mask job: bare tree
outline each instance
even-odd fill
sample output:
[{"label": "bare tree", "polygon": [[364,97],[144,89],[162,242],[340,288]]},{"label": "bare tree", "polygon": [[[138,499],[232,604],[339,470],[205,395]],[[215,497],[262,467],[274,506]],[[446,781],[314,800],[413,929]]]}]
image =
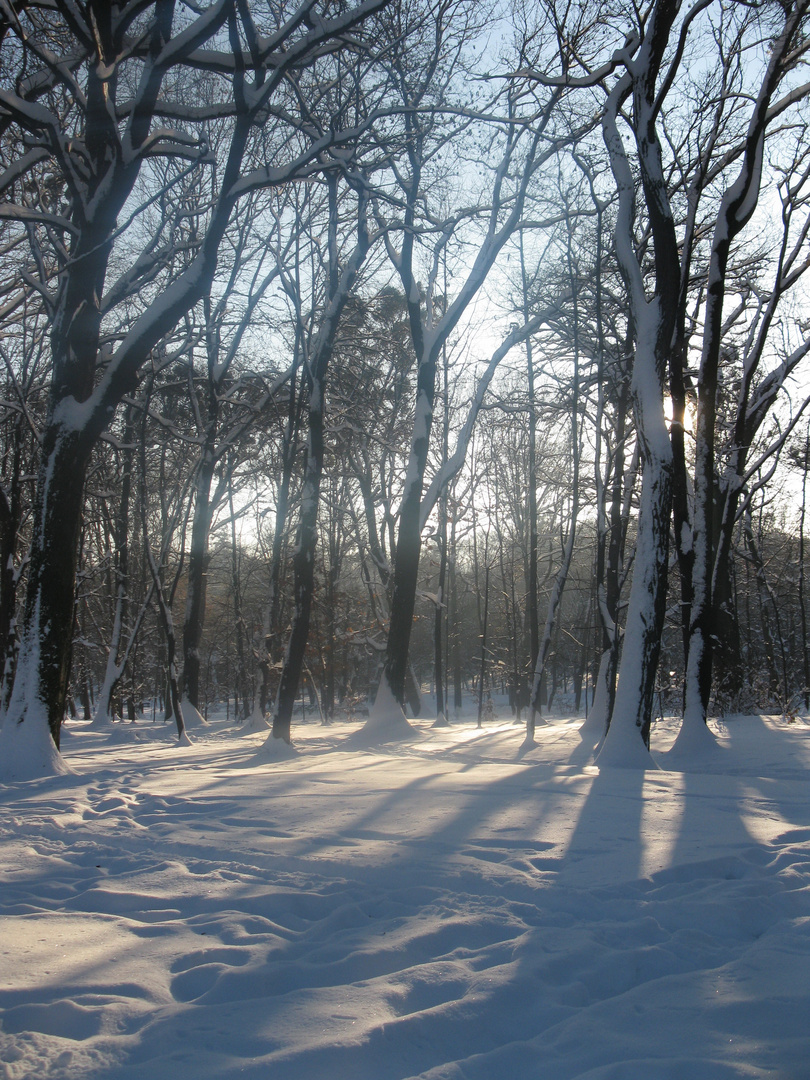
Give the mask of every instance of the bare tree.
[{"label": "bare tree", "polygon": [[[39,274],[38,287],[49,312],[53,373],[47,422],[44,427],[25,615],[14,686],[1,736],[8,769],[19,772],[59,770],[58,745],[68,683],[75,572],[81,520],[83,479],[90,452],[124,396],[137,382],[142,364],[179,318],[209,291],[216,269],[217,251],[237,201],[251,192],[319,169],[319,156],[333,140],[300,143],[295,102],[300,75],[381,3],[370,0],[330,18],[312,17],[317,3],[307,0],[288,18],[272,10],[259,26],[248,4],[218,0],[201,9],[177,11],[174,0],[133,5],[115,0],[93,0],[80,8],[59,0],[53,19],[39,20],[36,6],[3,10],[1,117],[8,138],[11,131],[22,151],[0,177],[0,190],[7,199],[1,216],[32,226],[29,234]],[[115,281],[113,254],[135,240],[154,197],[137,186],[156,158],[171,164],[169,189],[192,169],[210,172],[210,202],[180,232],[165,236],[162,221]],[[204,122],[224,115],[232,122],[227,152],[221,163],[211,160]],[[103,326],[118,305],[137,295],[142,313],[120,336],[109,337]],[[51,205],[32,192],[26,177],[49,170],[64,197]],[[213,106],[193,103],[189,92],[195,77],[219,90]],[[267,158],[248,159],[254,149]]]},{"label": "bare tree", "polygon": [[[416,404],[405,487],[400,506],[393,584],[393,597],[383,673],[372,719],[373,723],[396,723],[404,699],[410,638],[416,595],[422,529],[426,520],[423,491],[432,427],[438,361],[444,345],[475,298],[521,218],[529,188],[544,163],[554,156],[564,136],[554,131],[552,122],[562,91],[554,90],[541,100],[525,101],[523,93],[510,84],[501,103],[503,112],[481,120],[497,156],[491,171],[491,184],[481,191],[479,205],[423,207],[426,185],[452,133],[438,119],[453,107],[454,78],[474,29],[464,22],[463,12],[450,6],[438,10],[420,51],[411,47],[407,56],[397,58],[397,83],[409,130],[405,161],[396,173],[403,236],[398,247],[392,233],[387,240],[388,255],[403,285],[417,367]],[[483,235],[471,243],[462,277],[452,299],[441,296],[441,273],[445,253],[453,244],[465,244],[465,226]],[[454,137],[460,140],[469,123],[464,112]],[[422,267],[427,277],[419,282]]]},{"label": "bare tree", "polygon": [[308,399],[308,440],[300,514],[294,559],[294,586],[295,604],[291,630],[273,713],[273,727],[269,739],[290,743],[292,712],[300,681],[309,631],[314,581],[317,520],[324,455],[324,431],[326,380],[341,315],[374,239],[369,230],[367,199],[363,185],[358,192],[356,210],[356,241],[343,259],[339,249],[339,179],[333,174],[326,179],[329,213],[327,231],[327,268],[328,291],[319,327],[306,360]]},{"label": "bare tree", "polygon": [[[541,84],[602,87],[607,97],[602,117],[604,140],[619,200],[614,251],[624,280],[635,347],[630,379],[636,430],[641,453],[642,482],[634,569],[614,717],[599,761],[645,763],[639,745],[647,745],[666,602],[669,527],[674,489],[678,550],[690,557],[679,560],[691,614],[687,642],[690,670],[707,658],[705,628],[708,594],[700,580],[708,571],[708,518],[713,480],[714,415],[723,320],[722,311],[732,241],[750,219],[757,205],[766,135],[776,119],[807,94],[804,87],[794,82],[777,102],[775,93],[808,47],[802,31],[807,4],[736,9],[704,0],[685,6],[677,0],[657,0],[627,15],[625,43],[600,66],[591,53],[592,25],[584,13],[579,37],[568,19],[561,54],[563,73],[557,78],[535,73]],[[686,532],[683,423],[687,377],[686,354],[691,330],[685,312],[699,271],[696,262],[705,220],[717,221],[701,281],[706,283],[698,307],[705,301],[703,361],[698,375],[699,427],[694,530]],[[693,42],[717,50],[721,71],[739,76],[750,35],[757,48],[765,31],[771,46],[757,86],[726,86],[722,94],[705,89],[700,124],[685,120],[686,139],[681,147],[673,130],[678,124],[679,91],[689,84],[688,50]],[[688,677],[687,695],[703,718],[710,676],[696,698],[690,690],[695,677]],[[664,396],[671,386],[674,417],[671,439],[664,412]],[[727,185],[719,200],[697,209],[706,193],[714,196],[723,181]],[[740,131],[740,111],[753,101],[745,130]],[[639,187],[645,214],[642,224],[637,218]],[[629,135],[634,151],[629,154],[622,133]],[[698,146],[686,149],[693,132]],[[696,709],[687,702],[686,714],[691,717]]]}]

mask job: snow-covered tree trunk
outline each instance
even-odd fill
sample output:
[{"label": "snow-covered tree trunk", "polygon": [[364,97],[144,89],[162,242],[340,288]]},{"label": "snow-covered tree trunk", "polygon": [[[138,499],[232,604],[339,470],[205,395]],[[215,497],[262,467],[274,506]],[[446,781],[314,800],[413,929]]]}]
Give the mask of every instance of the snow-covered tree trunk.
[{"label": "snow-covered tree trunk", "polygon": [[[65,213],[47,204],[37,209],[33,219],[45,228],[50,247],[44,260],[37,230],[31,230],[36,266],[57,265],[56,290],[44,269],[41,286],[53,311],[51,337],[53,373],[48,416],[43,432],[25,620],[13,692],[0,739],[0,754],[10,760],[27,737],[41,759],[44,724],[56,748],[66,700],[72,633],[72,611],[84,478],[92,447],[111,421],[122,398],[136,387],[142,363],[188,309],[208,292],[216,269],[217,252],[235,203],[254,189],[283,183],[316,164],[332,137],[282,163],[244,170],[246,147],[278,86],[312,64],[322,45],[355,26],[381,3],[373,0],[313,23],[309,1],[256,47],[243,54],[241,40],[260,40],[249,5],[218,1],[175,24],[175,0],[156,0],[133,7],[122,0],[90,0],[63,16],[60,8],[50,20],[30,20],[26,5],[6,26],[2,44],[24,52],[40,75],[3,90],[4,118],[22,144],[37,144],[0,177],[0,193],[14,192],[25,174],[47,162],[65,191]],[[210,164],[207,134],[198,124],[212,116],[229,119],[231,136],[207,223],[188,243],[186,268],[148,301],[126,333],[101,346],[102,317],[156,278],[170,258],[162,235],[150,239],[139,257],[105,290],[111,254],[118,238],[151,200],[128,218],[123,213],[147,157],[189,161],[189,168]],[[206,64],[205,47],[227,22],[233,54],[220,50],[207,60],[230,81],[230,99],[214,105],[211,113],[182,97],[185,79],[168,78],[190,62]],[[55,63],[53,47],[71,50],[71,63]],[[136,48],[129,38],[135,16],[139,19]],[[6,215],[30,216],[30,206],[19,206]],[[163,125],[177,119],[181,131]],[[159,102],[161,123],[153,129]]]},{"label": "snow-covered tree trunk", "polygon": [[656,361],[655,335],[659,322],[656,299],[646,309],[638,328],[638,342],[633,366],[632,391],[637,428],[642,444],[642,476],[632,583],[630,592],[616,694],[610,726],[597,760],[600,765],[643,765],[648,758],[649,734],[666,607],[669,535],[672,486],[672,454],[664,415],[662,370]]},{"label": "snow-covered tree trunk", "polygon": [[47,738],[52,739],[52,747],[58,749],[68,687],[74,619],[74,587],[82,517],[84,477],[91,447],[83,432],[75,430],[69,414],[62,421],[53,419],[45,429],[34,510],[31,552],[24,620],[14,684],[3,729],[4,752],[12,759],[25,754],[24,745],[30,745],[32,770],[47,764],[55,767],[56,756],[47,748]]},{"label": "snow-covered tree trunk", "polygon": [[[613,711],[621,640],[619,620],[627,530],[630,514],[631,493],[634,487],[638,468],[638,456],[635,452],[625,476],[626,442],[628,434],[629,388],[621,365],[613,421],[613,442],[604,479],[600,472],[602,466],[599,452],[596,460],[597,518],[596,603],[601,633],[601,652],[594,698],[587,718],[580,731],[582,737],[600,743],[608,729]],[[600,386],[600,400],[597,411],[597,423],[604,414],[604,389]],[[597,448],[601,449],[602,441],[597,428]]]},{"label": "snow-covered tree trunk", "polygon": [[[436,718],[434,726],[439,727],[448,725],[446,696],[445,641],[447,630],[447,573],[448,551],[448,510],[449,480],[444,486],[438,501],[438,523],[436,539],[438,548],[439,563],[436,593],[433,634],[434,678],[436,701]],[[446,462],[449,455],[450,406],[449,381],[449,360],[446,342],[442,352],[443,393],[442,398],[442,463]],[[444,288],[446,294],[447,284],[445,279]]]},{"label": "snow-covered tree trunk", "polygon": [[[615,241],[616,258],[625,284],[636,345],[632,362],[631,393],[642,467],[634,567],[612,720],[597,761],[601,764],[645,765],[666,605],[669,535],[672,495],[672,450],[664,412],[665,381],[674,333],[680,263],[656,123],[660,107],[657,82],[679,6],[678,0],[657,0],[641,41],[628,39],[626,50],[636,50],[634,56],[616,54],[626,69],[609,94],[602,120],[603,137],[618,195]],[[633,102],[629,119],[654,248],[655,294],[648,300],[642,266],[643,254],[635,247],[636,183],[618,127],[618,119],[628,98]]]},{"label": "snow-covered tree trunk", "polygon": [[126,411],[123,435],[124,444],[122,459],[121,494],[116,517],[115,538],[115,563],[114,567],[116,590],[112,632],[108,648],[104,679],[96,700],[96,708],[93,723],[102,726],[111,720],[112,700],[115,689],[123,674],[124,664],[119,656],[129,614],[129,548],[130,508],[135,431],[131,404]]}]

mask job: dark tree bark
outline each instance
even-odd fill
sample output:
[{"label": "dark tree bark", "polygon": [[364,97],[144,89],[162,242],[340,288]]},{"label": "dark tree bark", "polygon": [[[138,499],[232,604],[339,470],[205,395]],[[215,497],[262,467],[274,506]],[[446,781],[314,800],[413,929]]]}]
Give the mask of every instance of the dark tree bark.
[{"label": "dark tree bark", "polygon": [[6,723],[14,723],[17,715],[23,716],[35,701],[44,708],[50,733],[57,748],[60,744],[60,729],[66,706],[70,669],[74,614],[74,588],[82,520],[84,477],[92,446],[88,439],[79,433],[52,423],[45,431],[38,480],[38,493],[33,516],[34,523],[20,660]]},{"label": "dark tree bark", "polygon": [[[98,696],[96,722],[105,723],[111,715],[112,701],[122,676],[126,655],[122,664],[120,655],[122,642],[128,631],[128,618],[130,606],[129,541],[130,523],[130,506],[132,491],[132,473],[135,450],[135,433],[133,407],[128,405],[125,412],[121,469],[121,494],[116,515],[115,530],[115,593],[113,627],[110,641],[104,680]],[[126,654],[131,650],[127,645]]]},{"label": "dark tree bark", "polygon": [[[91,451],[124,396],[136,387],[142,363],[183,314],[208,292],[216,267],[217,251],[237,199],[257,188],[282,183],[319,159],[321,146],[285,164],[244,175],[243,162],[255,121],[281,82],[311,63],[320,46],[354,26],[380,3],[373,0],[299,33],[304,13],[281,28],[268,54],[242,53],[240,28],[249,41],[257,38],[248,5],[214,5],[176,33],[174,0],[160,0],[140,6],[139,49],[133,54],[125,40],[133,17],[133,7],[118,0],[94,0],[71,9],[70,22],[56,23],[63,38],[74,31],[77,65],[46,65],[43,80],[20,81],[3,97],[6,120],[25,141],[32,136],[39,147],[1,178],[5,196],[27,171],[47,161],[62,182],[70,205],[69,218],[42,206],[37,215],[58,239],[56,259],[61,262],[53,306],[51,337],[52,377],[48,414],[43,434],[25,620],[15,683],[1,737],[14,774],[60,770],[59,756],[42,741],[44,723],[58,748],[59,728],[66,707],[73,604],[84,478]],[[190,61],[203,62],[205,46],[227,23],[237,55],[231,57],[233,99],[223,105],[234,125],[209,224],[192,246],[192,262],[144,311],[117,346],[101,348],[100,329],[103,316],[157,275],[167,255],[163,243],[149,246],[134,267],[105,292],[109,261],[122,214],[147,156],[175,154],[201,164],[208,154],[207,140],[192,140],[163,126],[163,140],[151,130],[160,98],[161,112],[196,125],[195,110],[166,92],[166,75]],[[8,38],[15,48],[31,51],[33,66],[40,70],[42,50],[50,51],[50,20],[25,26],[27,11],[9,24]],[[81,123],[64,138],[59,108],[66,95]],[[122,80],[121,66],[139,63],[140,71]],[[228,53],[218,52],[217,63],[228,71]],[[77,77],[83,89],[80,101],[74,89]]]},{"label": "dark tree bark", "polygon": [[292,626],[274,709],[271,738],[291,743],[291,722],[308,640],[313,595],[319,497],[324,455],[324,421],[327,374],[342,313],[372,243],[367,224],[367,201],[363,194],[358,195],[357,216],[357,239],[353,250],[342,266],[338,250],[339,222],[338,179],[333,175],[328,178],[329,207],[328,256],[328,301],[308,361],[308,443],[296,546],[293,562],[294,582],[294,606]]},{"label": "dark tree bark", "polygon": [[0,709],[6,709],[12,685],[17,651],[17,637],[15,626],[17,602],[18,570],[17,566],[18,536],[22,520],[22,459],[24,434],[22,420],[18,418],[14,424],[12,435],[11,467],[7,488],[0,489],[0,662],[3,666],[0,684]]},{"label": "dark tree bark", "polygon": [[[418,107],[427,93],[428,83],[410,75],[398,77],[410,139],[407,145],[407,169],[400,170],[399,179],[404,206],[402,246],[398,252],[389,237],[385,237],[389,256],[400,277],[408,309],[411,339],[417,363],[416,400],[405,485],[401,501],[394,567],[391,615],[381,685],[372,722],[405,720],[389,713],[392,701],[403,706],[410,640],[415,609],[423,518],[422,496],[432,427],[438,359],[443,346],[482,287],[503,248],[521,221],[530,183],[544,162],[555,154],[558,146],[544,140],[563,90],[553,90],[541,108],[531,132],[510,125],[503,133],[503,152],[494,171],[490,203],[483,220],[484,237],[453,301],[436,296],[436,282],[440,260],[456,226],[451,219],[435,245],[430,280],[423,296],[418,285],[415,246],[423,200],[423,152],[431,147],[430,119],[422,116]],[[437,22],[435,41],[431,46],[430,76],[440,67],[444,28]],[[401,57],[402,73],[408,69],[409,58]],[[513,109],[516,102],[510,97],[506,108]]]},{"label": "dark tree bark", "polygon": [[210,497],[215,464],[214,447],[208,438],[203,450],[195,484],[194,509],[188,555],[187,597],[182,636],[183,667],[181,697],[199,712],[200,708],[200,680],[201,664],[200,647],[204,626],[209,560],[209,537],[216,502]]}]

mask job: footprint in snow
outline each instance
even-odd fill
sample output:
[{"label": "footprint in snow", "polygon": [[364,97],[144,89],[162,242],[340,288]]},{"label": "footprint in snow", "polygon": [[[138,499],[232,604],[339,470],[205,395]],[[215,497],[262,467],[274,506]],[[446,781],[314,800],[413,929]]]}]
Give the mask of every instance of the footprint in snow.
[{"label": "footprint in snow", "polygon": [[204,995],[214,987],[223,973],[233,967],[240,967],[248,963],[250,958],[248,952],[242,949],[222,947],[196,951],[178,959],[172,966],[171,971],[176,975],[171,984],[171,993],[176,1001],[186,1002],[194,1000]]}]

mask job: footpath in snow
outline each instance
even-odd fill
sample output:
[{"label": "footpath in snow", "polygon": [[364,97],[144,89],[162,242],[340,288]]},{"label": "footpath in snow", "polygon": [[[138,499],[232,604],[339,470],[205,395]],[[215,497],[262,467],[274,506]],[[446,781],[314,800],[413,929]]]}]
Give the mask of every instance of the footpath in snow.
[{"label": "footpath in snow", "polygon": [[725,1080],[730,1077],[810,1080],[810,725],[766,717],[729,718],[717,727],[721,745],[710,760],[666,764],[675,722],[657,723],[649,770],[596,769],[576,721],[556,718],[537,731],[537,747],[521,755],[521,730],[501,716],[480,730],[467,721],[439,730],[417,720],[413,738],[375,748],[346,749],[343,742],[358,725],[306,723],[294,730],[299,756],[269,763],[256,758],[265,734],[244,734],[220,721],[194,733],[191,747],[176,747],[170,728],[145,722],[98,731],[74,723],[64,737],[64,753],[73,775],[0,786],[0,1075],[7,1080],[382,1080]]}]

